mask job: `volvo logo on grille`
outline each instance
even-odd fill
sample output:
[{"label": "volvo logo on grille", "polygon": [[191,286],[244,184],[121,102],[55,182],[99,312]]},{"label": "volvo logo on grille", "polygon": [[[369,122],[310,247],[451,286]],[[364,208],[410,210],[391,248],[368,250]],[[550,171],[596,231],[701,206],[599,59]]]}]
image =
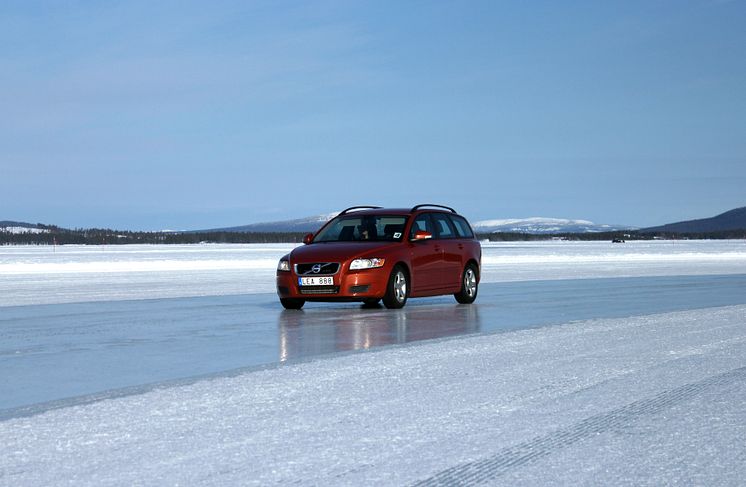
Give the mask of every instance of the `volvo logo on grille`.
[{"label": "volvo logo on grille", "polygon": [[295,264],[296,272],[300,275],[331,275],[336,273],[339,267],[339,263],[319,262],[321,263],[309,263]]}]

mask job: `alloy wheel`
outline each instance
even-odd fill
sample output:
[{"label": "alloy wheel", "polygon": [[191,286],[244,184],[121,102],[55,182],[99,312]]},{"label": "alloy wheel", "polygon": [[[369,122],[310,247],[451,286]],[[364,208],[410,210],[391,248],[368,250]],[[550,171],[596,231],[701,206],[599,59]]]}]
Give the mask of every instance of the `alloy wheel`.
[{"label": "alloy wheel", "polygon": [[401,303],[406,299],[407,293],[407,286],[406,277],[402,271],[398,271],[395,276],[394,281],[394,294],[397,301]]},{"label": "alloy wheel", "polygon": [[473,297],[476,293],[477,286],[477,282],[476,275],[472,268],[468,268],[464,275],[464,289],[466,293],[469,297]]}]

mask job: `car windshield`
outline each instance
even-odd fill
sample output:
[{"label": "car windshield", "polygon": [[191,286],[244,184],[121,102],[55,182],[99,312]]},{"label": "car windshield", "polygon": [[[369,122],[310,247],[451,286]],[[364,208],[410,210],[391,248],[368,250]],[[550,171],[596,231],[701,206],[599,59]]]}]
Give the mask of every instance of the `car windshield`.
[{"label": "car windshield", "polygon": [[406,220],[406,216],[384,215],[344,215],[334,219],[316,236],[313,242],[366,241],[402,241]]}]

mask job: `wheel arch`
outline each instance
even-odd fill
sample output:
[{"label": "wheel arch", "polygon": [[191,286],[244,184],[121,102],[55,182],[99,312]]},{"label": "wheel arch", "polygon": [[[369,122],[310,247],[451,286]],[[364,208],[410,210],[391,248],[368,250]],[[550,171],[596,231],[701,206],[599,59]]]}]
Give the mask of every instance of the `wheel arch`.
[{"label": "wheel arch", "polygon": [[481,280],[481,268],[479,263],[476,259],[472,258],[468,259],[464,266],[465,269],[469,264],[473,264],[475,267],[477,271],[477,281],[480,282]]},{"label": "wheel arch", "polygon": [[411,290],[412,276],[412,275],[410,267],[408,263],[403,260],[397,260],[391,268],[392,272],[397,267],[398,267],[402,268],[406,275],[409,285],[409,286]]}]

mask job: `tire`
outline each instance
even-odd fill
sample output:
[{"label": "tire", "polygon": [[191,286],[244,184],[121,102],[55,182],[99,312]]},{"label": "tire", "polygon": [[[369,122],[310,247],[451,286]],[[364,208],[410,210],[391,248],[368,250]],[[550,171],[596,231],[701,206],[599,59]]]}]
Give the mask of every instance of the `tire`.
[{"label": "tire", "polygon": [[469,263],[465,268],[462,275],[461,284],[461,290],[457,293],[454,294],[455,299],[462,304],[470,304],[474,302],[478,293],[478,269],[473,263]]},{"label": "tire", "polygon": [[306,301],[302,299],[290,298],[280,298],[280,302],[285,309],[298,310],[302,308]]},{"label": "tire", "polygon": [[407,274],[403,267],[396,265],[389,276],[386,293],[383,298],[383,303],[387,309],[400,309],[405,305],[409,294],[409,279]]}]

